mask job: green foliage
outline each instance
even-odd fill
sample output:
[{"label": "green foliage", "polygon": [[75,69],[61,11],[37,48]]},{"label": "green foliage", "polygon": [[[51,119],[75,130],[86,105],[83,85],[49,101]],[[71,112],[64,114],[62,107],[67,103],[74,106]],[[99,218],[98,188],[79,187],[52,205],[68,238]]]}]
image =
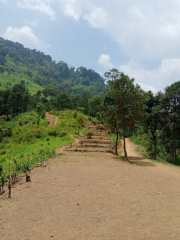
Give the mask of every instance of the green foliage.
[{"label": "green foliage", "polygon": [[102,94],[104,87],[105,89],[104,79],[97,73],[91,69],[87,69],[82,66],[76,69],[73,67],[68,66],[68,64],[62,61],[57,62],[53,61],[51,57],[39,51],[26,48],[21,44],[17,43],[1,38],[0,45],[0,81],[2,89],[9,88],[18,83],[28,88],[31,93],[35,95],[38,91],[42,91],[44,87],[45,88],[55,88],[62,91],[66,91],[70,93],[79,94],[83,93],[84,91],[89,92],[93,95]]},{"label": "green foliage", "polygon": [[[9,163],[9,159],[11,163],[10,171],[11,175],[16,165],[17,166],[17,172],[24,172],[39,162],[44,160],[50,157],[54,154],[54,150],[59,147],[72,143],[74,140],[67,134],[76,134],[79,129],[79,126],[81,126],[80,131],[83,132],[85,127],[89,123],[86,116],[79,112],[77,112],[78,116],[76,120],[73,118],[75,111],[68,111],[54,112],[56,115],[61,116],[58,122],[57,126],[47,126],[48,122],[47,119],[40,119],[39,128],[37,128],[38,117],[39,117],[37,113],[33,111],[21,114],[9,122],[3,122],[3,128],[10,128],[11,132],[11,136],[5,136],[0,144],[0,164],[3,168],[4,172],[8,172]],[[78,120],[81,120],[84,124],[79,125]],[[13,159],[17,159],[17,165]]]},{"label": "green foliage", "polygon": [[89,110],[89,114],[94,117],[96,117],[98,114],[98,120],[101,120],[100,115],[101,109],[102,111],[103,100],[101,96],[95,96],[91,98],[91,100],[90,98],[88,102]]},{"label": "green foliage", "polygon": [[41,118],[45,118],[45,115],[46,111],[45,107],[42,103],[38,103],[36,107],[36,111],[39,117]]},{"label": "green foliage", "polygon": [[[107,136],[109,137],[108,138],[113,141],[116,141],[117,136],[115,134],[111,134]],[[119,135],[118,137],[118,141],[119,143],[121,139]]]},{"label": "green foliage", "polygon": [[91,138],[92,137],[92,133],[93,132],[89,131],[87,133],[87,138]]},{"label": "green foliage", "polygon": [[75,111],[73,115],[73,119],[74,117],[76,119],[78,115],[76,111]]},{"label": "green foliage", "polygon": [[109,83],[111,90],[107,91],[104,100],[104,117],[105,121],[111,128],[115,129],[117,134],[116,143],[115,153],[117,154],[117,150],[118,136],[121,130],[124,142],[124,151],[125,159],[127,159],[127,154],[125,142],[125,135],[127,131],[134,127],[135,123],[141,118],[142,108],[142,102],[144,97],[144,93],[141,89],[139,85],[134,85],[134,79],[131,79],[127,76],[115,69],[111,69],[109,73],[105,73],[105,77],[113,79]]},{"label": "green foliage", "polygon": [[67,135],[67,133],[63,130],[62,130],[58,127],[52,127],[48,129],[48,135],[51,136],[58,137],[56,136],[63,137]]},{"label": "green foliage", "polygon": [[[66,132],[73,134],[77,134],[82,133],[84,132],[84,128],[88,126],[90,122],[88,121],[87,116],[86,116],[80,112],[69,110],[65,110],[67,111],[52,111],[49,113],[58,116],[59,118],[57,126],[64,130]],[[74,114],[77,114],[77,117],[75,118],[74,119]]]}]

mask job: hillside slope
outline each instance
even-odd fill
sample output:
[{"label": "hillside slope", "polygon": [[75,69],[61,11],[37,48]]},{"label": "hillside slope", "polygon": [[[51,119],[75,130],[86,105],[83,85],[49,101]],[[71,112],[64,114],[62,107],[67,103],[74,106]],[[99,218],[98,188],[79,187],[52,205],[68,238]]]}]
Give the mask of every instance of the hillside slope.
[{"label": "hillside slope", "polygon": [[21,43],[14,42],[0,38],[0,89],[9,88],[16,83],[20,83],[28,87],[31,93],[34,93],[45,88],[54,88],[71,93],[78,94],[87,91],[91,93],[91,95],[97,95],[102,93],[105,87],[104,80],[98,73],[91,69],[87,69],[84,67],[80,67],[76,69],[73,67],[69,67],[67,63],[60,61],[57,63],[48,55],[36,50],[32,50],[25,48]]}]

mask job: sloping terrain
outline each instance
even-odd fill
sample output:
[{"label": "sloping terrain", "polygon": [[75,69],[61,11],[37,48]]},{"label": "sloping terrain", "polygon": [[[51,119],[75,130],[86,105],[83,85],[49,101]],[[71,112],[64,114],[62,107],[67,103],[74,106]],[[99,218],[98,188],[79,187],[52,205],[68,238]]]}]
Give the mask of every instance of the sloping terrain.
[{"label": "sloping terrain", "polygon": [[[11,87],[18,83],[25,85],[29,89],[30,93],[34,94],[43,89],[54,89],[62,91],[66,91],[70,93],[81,94],[85,91],[89,92],[92,96],[102,94],[105,87],[104,79],[98,73],[91,69],[87,69],[81,66],[78,68],[73,67],[62,61],[56,62],[52,60],[51,56],[43,54],[44,53],[34,49],[32,50],[25,48],[22,44],[4,39],[0,37],[0,89],[6,89]],[[47,90],[45,94],[46,96]]]},{"label": "sloping terrain", "polygon": [[49,125],[52,126],[52,125],[56,126],[58,121],[58,117],[50,114],[47,112],[46,113],[46,118],[50,119],[49,120]]},{"label": "sloping terrain", "polygon": [[66,151],[75,152],[98,152],[109,153],[113,153],[112,147],[113,143],[113,141],[109,140],[107,136],[107,132],[106,129],[97,131],[95,128],[95,125],[91,124],[88,128],[88,131],[89,129],[91,133],[89,137],[87,134],[86,134],[80,137],[79,141],[77,141],[73,144],[65,148]]},{"label": "sloping terrain", "polygon": [[[35,239],[80,240],[84,239],[89,240],[103,240],[108,239],[117,240],[141,240],[143,239],[150,240],[154,239],[159,240],[178,240],[180,235],[180,230],[179,226],[180,218],[179,212],[180,206],[180,169],[174,166],[155,163],[143,158],[140,153],[135,152],[136,146],[127,139],[127,149],[131,163],[121,161],[119,157],[106,152],[72,152],[61,149],[57,149],[57,154],[54,158],[47,160],[47,168],[35,168],[31,173],[32,182],[26,184],[24,179],[12,189],[12,199],[6,199],[7,193],[0,200],[0,240],[12,240],[17,239],[22,240]],[[84,139],[85,143],[89,143],[89,139]],[[91,141],[96,141],[94,137]]]}]

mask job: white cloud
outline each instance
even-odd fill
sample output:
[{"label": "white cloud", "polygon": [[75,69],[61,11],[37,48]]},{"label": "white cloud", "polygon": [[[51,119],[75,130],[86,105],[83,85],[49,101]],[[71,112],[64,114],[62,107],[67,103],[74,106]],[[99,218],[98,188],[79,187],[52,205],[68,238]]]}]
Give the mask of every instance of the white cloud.
[{"label": "white cloud", "polygon": [[147,84],[142,83],[138,83],[141,87],[142,89],[146,91],[150,91],[154,93],[154,94],[158,92],[160,89],[158,89],[154,87]]},{"label": "white cloud", "polygon": [[[130,1],[122,0],[118,1],[114,0],[110,1],[98,0],[48,0],[43,0],[50,5],[48,6],[58,5],[61,12],[63,12],[64,16],[71,18],[77,21],[82,18],[88,22],[91,27],[101,29],[108,33],[119,46],[122,52],[131,59],[142,60],[161,60],[165,58],[180,58],[180,46],[179,42],[180,36],[180,4],[179,0],[172,0],[171,2],[167,0],[153,0],[149,1],[135,0],[128,0]],[[38,0],[34,1],[37,5]]]},{"label": "white cloud", "polygon": [[[140,65],[136,62],[131,60],[125,65],[121,65],[118,69],[131,77],[131,78],[135,78],[136,82],[140,84],[145,90],[150,90],[154,92],[156,92],[161,89],[161,90],[165,88],[167,86],[177,81],[180,81],[180,59],[166,59],[161,62],[160,68],[153,69],[151,70],[145,69],[145,67]],[[157,87],[152,87],[152,86],[156,86]]]},{"label": "white cloud", "polygon": [[56,13],[53,9],[50,4],[54,1],[48,0],[20,0],[17,2],[18,6],[19,7],[25,9],[37,10],[47,15],[48,15],[51,20],[55,20],[56,18]]},{"label": "white cloud", "polygon": [[113,65],[111,61],[111,57],[107,54],[102,54],[99,56],[98,63],[102,66],[103,66],[104,69],[109,69],[113,67]]},{"label": "white cloud", "polygon": [[[150,0],[152,1],[132,0],[110,0],[112,1],[104,0],[16,0],[19,7],[26,9],[37,10],[47,15],[52,20],[56,19],[58,12],[62,13],[65,17],[70,18],[77,22],[81,20],[87,21],[91,27],[103,30],[107,34],[109,35],[118,46],[122,55],[129,59],[134,59],[119,67],[127,74],[134,78],[145,88],[150,88],[154,91],[157,91],[150,86],[156,86],[157,89],[161,89],[175,81],[180,80],[180,46],[179,42],[180,36],[180,0]],[[99,58],[98,63],[106,70],[113,67],[110,56],[107,54],[102,54]],[[149,62],[157,61],[161,63],[158,68],[150,70],[140,64],[146,61],[147,67]],[[5,0],[0,0],[1,2],[5,2]]]},{"label": "white cloud", "polygon": [[75,20],[76,21],[78,21],[80,17],[81,13],[80,10],[77,9],[77,10],[73,8],[71,4],[68,4],[64,6],[63,12],[64,16],[69,17]]},{"label": "white cloud", "polygon": [[38,10],[49,16],[51,20],[56,20],[57,11],[62,12],[64,16],[71,18],[78,22],[81,18],[87,21],[91,27],[101,29],[111,36],[114,41],[118,44],[123,54],[131,59],[135,59],[139,61],[147,60],[160,60],[168,58],[180,58],[180,46],[179,42],[180,36],[180,0],[158,0],[145,1],[139,0],[118,0],[107,1],[101,0],[22,0],[16,0],[19,7],[27,9]]},{"label": "white cloud", "polygon": [[97,28],[105,28],[106,25],[108,20],[107,15],[108,15],[106,11],[102,8],[96,8],[90,12],[84,14],[83,17],[83,18],[89,22],[92,27]]},{"label": "white cloud", "polygon": [[27,26],[22,26],[24,27],[18,28],[8,27],[3,35],[4,38],[7,39],[11,40],[15,42],[19,42],[23,44],[25,47],[41,49],[42,50],[44,49],[44,45],[37,36],[36,36],[31,28]]},{"label": "white cloud", "polygon": [[25,20],[23,21],[26,25],[30,26],[34,27],[32,26],[37,26],[38,24],[38,23],[37,19],[35,19],[32,21]]}]

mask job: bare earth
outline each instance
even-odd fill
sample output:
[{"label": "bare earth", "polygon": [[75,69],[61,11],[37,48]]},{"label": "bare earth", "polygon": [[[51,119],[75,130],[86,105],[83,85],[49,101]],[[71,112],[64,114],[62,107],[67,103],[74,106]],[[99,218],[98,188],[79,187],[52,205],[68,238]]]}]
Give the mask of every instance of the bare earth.
[{"label": "bare earth", "polygon": [[47,112],[46,113],[46,118],[48,118],[50,122],[49,125],[51,126],[52,125],[56,125],[58,121],[58,117],[50,114]]},{"label": "bare earth", "polygon": [[[126,240],[145,240],[180,240],[180,168],[162,164],[155,163],[143,158],[140,154],[135,151],[136,146],[127,139],[127,148],[132,164],[121,161],[115,155],[108,153],[94,153],[68,152],[64,155],[55,157],[49,160],[46,168],[35,168],[31,173],[32,182],[25,184],[25,178],[12,189],[12,199],[8,199],[0,198],[0,240],[44,240],[49,239],[72,240],[117,240],[121,239]],[[57,152],[64,152],[60,148]],[[4,196],[8,196],[6,191]]]}]

